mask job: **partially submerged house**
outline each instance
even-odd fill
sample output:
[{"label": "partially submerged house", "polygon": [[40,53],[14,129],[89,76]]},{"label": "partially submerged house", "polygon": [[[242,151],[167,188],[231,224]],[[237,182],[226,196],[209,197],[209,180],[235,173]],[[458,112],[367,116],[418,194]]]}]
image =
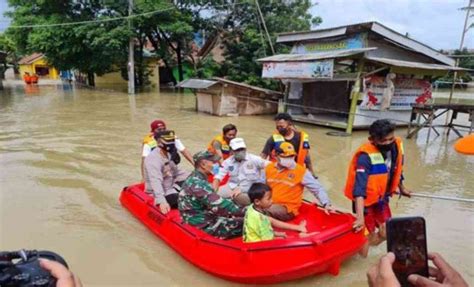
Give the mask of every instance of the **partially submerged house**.
[{"label": "partially submerged house", "polygon": [[188,79],[178,84],[177,87],[184,88],[189,88],[194,90],[196,94],[196,107],[197,111],[204,112],[219,116],[250,115],[267,114],[275,114],[278,110],[278,101],[283,98],[283,93],[278,92],[220,78],[215,77],[210,80],[194,79]]},{"label": "partially submerged house", "polygon": [[430,47],[397,32],[377,22],[369,22],[345,26],[302,32],[285,33],[278,35],[277,42],[291,46],[291,52],[259,59],[263,66],[262,77],[282,80],[287,85],[288,94],[284,97],[288,112],[298,121],[330,126],[343,129],[350,133],[353,128],[365,128],[378,118],[388,118],[398,120],[398,123],[408,123],[412,104],[427,102],[431,97],[431,82],[437,77],[445,75],[448,71],[464,69],[454,67],[455,63],[453,59]]},{"label": "partially submerged house", "polygon": [[41,78],[52,79],[59,79],[59,73],[57,69],[49,64],[46,60],[44,54],[40,53],[34,53],[24,57],[18,61],[20,74],[22,77],[25,73],[29,73],[30,75],[35,74]]}]

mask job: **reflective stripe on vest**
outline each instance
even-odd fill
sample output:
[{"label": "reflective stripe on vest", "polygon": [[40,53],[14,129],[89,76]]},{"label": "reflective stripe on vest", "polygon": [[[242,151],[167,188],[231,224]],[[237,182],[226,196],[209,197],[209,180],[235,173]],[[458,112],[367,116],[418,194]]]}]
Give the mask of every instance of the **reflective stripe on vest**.
[{"label": "reflective stripe on vest", "polygon": [[157,147],[157,143],[152,133],[145,137],[143,141],[143,145],[147,145],[151,148],[149,149],[152,150]]},{"label": "reflective stripe on vest", "polygon": [[[300,131],[300,139],[297,156],[295,160],[299,165],[305,166],[305,160],[308,153],[309,143],[309,136],[304,131]],[[285,138],[280,134],[276,132],[272,135],[274,143],[273,149],[270,155],[270,160],[273,162],[277,162],[276,151],[283,142],[285,142]],[[296,134],[299,131],[295,131]],[[295,149],[296,151],[296,147],[294,147]]]},{"label": "reflective stripe on vest", "polygon": [[226,158],[230,157],[230,147],[224,139],[223,135],[218,135],[210,142],[207,149],[212,153],[215,154],[217,154],[217,152],[214,147],[213,145],[214,141],[218,141],[221,145],[221,151],[223,156],[223,160],[228,159]]},{"label": "reflective stripe on vest", "polygon": [[279,170],[276,163],[271,163],[265,168],[266,180],[272,191],[272,199],[273,203],[285,205],[287,210],[295,215],[299,214],[299,209],[302,203],[304,187],[302,183],[306,168],[297,164],[294,170],[287,169]]},{"label": "reflective stripe on vest", "polygon": [[401,176],[403,167],[403,160],[404,154],[403,145],[401,139],[397,137],[395,141],[398,151],[396,162],[391,164],[394,169],[391,185],[387,191],[387,186],[389,178],[389,171],[386,165],[383,157],[379,150],[371,143],[367,143],[361,146],[356,152],[349,167],[348,175],[344,192],[346,197],[354,201],[353,192],[355,184],[357,161],[361,153],[365,153],[369,156],[371,164],[371,168],[368,172],[368,178],[366,192],[366,197],[364,201],[364,206],[369,206],[376,203],[385,196],[386,192],[390,195],[397,191]]}]

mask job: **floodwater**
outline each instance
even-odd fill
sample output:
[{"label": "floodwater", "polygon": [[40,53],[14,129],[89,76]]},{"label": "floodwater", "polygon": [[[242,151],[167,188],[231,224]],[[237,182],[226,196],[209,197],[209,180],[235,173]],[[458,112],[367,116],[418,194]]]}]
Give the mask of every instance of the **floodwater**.
[{"label": "floodwater", "polygon": [[[165,119],[169,128],[175,129],[185,145],[192,153],[204,149],[209,140],[218,133],[224,124],[233,123],[239,127],[239,136],[246,139],[250,151],[258,154],[274,127],[272,116],[216,117],[194,111],[195,99],[193,95],[154,91],[131,96],[121,92],[84,89],[67,86],[41,86],[27,89],[19,84],[5,88],[0,94],[0,250],[35,249],[52,250],[62,254],[87,286],[183,286],[236,285],[207,274],[184,260],[150,232],[120,205],[118,198],[122,187],[140,181],[141,140],[148,131],[150,122],[156,118]],[[429,144],[425,143],[426,130],[421,132],[417,139],[405,140],[406,161],[405,174],[407,186],[416,192],[474,199],[474,158],[457,154],[453,148],[456,135],[433,137]],[[420,215],[426,218],[429,250],[441,252],[451,264],[458,268],[470,284],[474,284],[474,204],[422,198],[392,200],[393,214],[401,216]],[[335,137],[326,135],[329,129],[302,124],[298,127],[309,132],[312,147],[311,152],[317,173],[329,192],[334,204],[346,210],[350,210],[350,203],[342,195],[348,163],[354,150],[367,138],[366,131],[357,132],[351,137]],[[386,245],[372,249],[369,258],[354,257],[344,263],[339,276],[323,275],[281,284],[289,286],[366,286],[366,271],[385,251]],[[192,168],[185,160],[182,164],[187,170]],[[406,130],[399,130],[401,136]]]}]

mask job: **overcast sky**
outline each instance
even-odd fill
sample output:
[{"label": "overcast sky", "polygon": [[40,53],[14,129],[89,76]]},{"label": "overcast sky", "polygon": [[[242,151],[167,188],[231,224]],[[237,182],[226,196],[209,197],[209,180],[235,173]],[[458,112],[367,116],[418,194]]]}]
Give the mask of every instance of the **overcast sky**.
[{"label": "overcast sky", "polygon": [[[314,15],[322,16],[323,22],[318,28],[324,28],[370,21],[376,21],[403,34],[408,32],[410,37],[423,43],[431,46],[436,49],[455,49],[459,48],[466,12],[458,9],[467,6],[469,0],[316,0],[319,4],[313,7],[311,11]],[[466,33],[464,47],[474,48],[474,28],[472,28]],[[470,17],[469,23],[473,23],[474,17]]]},{"label": "overcast sky", "polygon": [[[323,22],[319,27],[324,28],[370,21],[376,21],[403,34],[408,32],[411,38],[431,46],[436,49],[455,49],[459,47],[461,35],[465,17],[465,11],[460,11],[459,8],[467,6],[468,0],[313,0],[313,2],[319,2],[310,11],[315,15],[322,16]],[[8,21],[3,17],[3,13],[7,8],[7,0],[0,0],[0,31],[3,31],[8,25]],[[471,28],[466,35],[464,46],[469,48],[474,49],[474,28]],[[474,17],[470,17],[470,23],[474,23]]]},{"label": "overcast sky", "polygon": [[0,32],[4,31],[5,29],[8,25],[8,19],[6,19],[3,15],[5,11],[6,11],[8,7],[7,2],[7,0],[0,0]]}]

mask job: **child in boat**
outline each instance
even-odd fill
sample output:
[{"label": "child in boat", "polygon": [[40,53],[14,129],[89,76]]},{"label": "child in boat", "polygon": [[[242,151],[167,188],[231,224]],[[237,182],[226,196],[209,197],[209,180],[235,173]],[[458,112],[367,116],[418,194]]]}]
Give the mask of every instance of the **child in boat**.
[{"label": "child in boat", "polygon": [[272,227],[278,227],[276,228],[291,230],[300,232],[300,236],[306,236],[306,221],[302,221],[299,225],[287,223],[273,218],[269,216],[265,215],[265,210],[269,208],[272,204],[272,195],[270,187],[268,185],[261,183],[255,183],[249,188],[248,195],[252,204],[247,209],[244,220],[243,237],[244,242],[255,242],[274,239],[276,237],[286,237],[286,233],[274,231]]}]

